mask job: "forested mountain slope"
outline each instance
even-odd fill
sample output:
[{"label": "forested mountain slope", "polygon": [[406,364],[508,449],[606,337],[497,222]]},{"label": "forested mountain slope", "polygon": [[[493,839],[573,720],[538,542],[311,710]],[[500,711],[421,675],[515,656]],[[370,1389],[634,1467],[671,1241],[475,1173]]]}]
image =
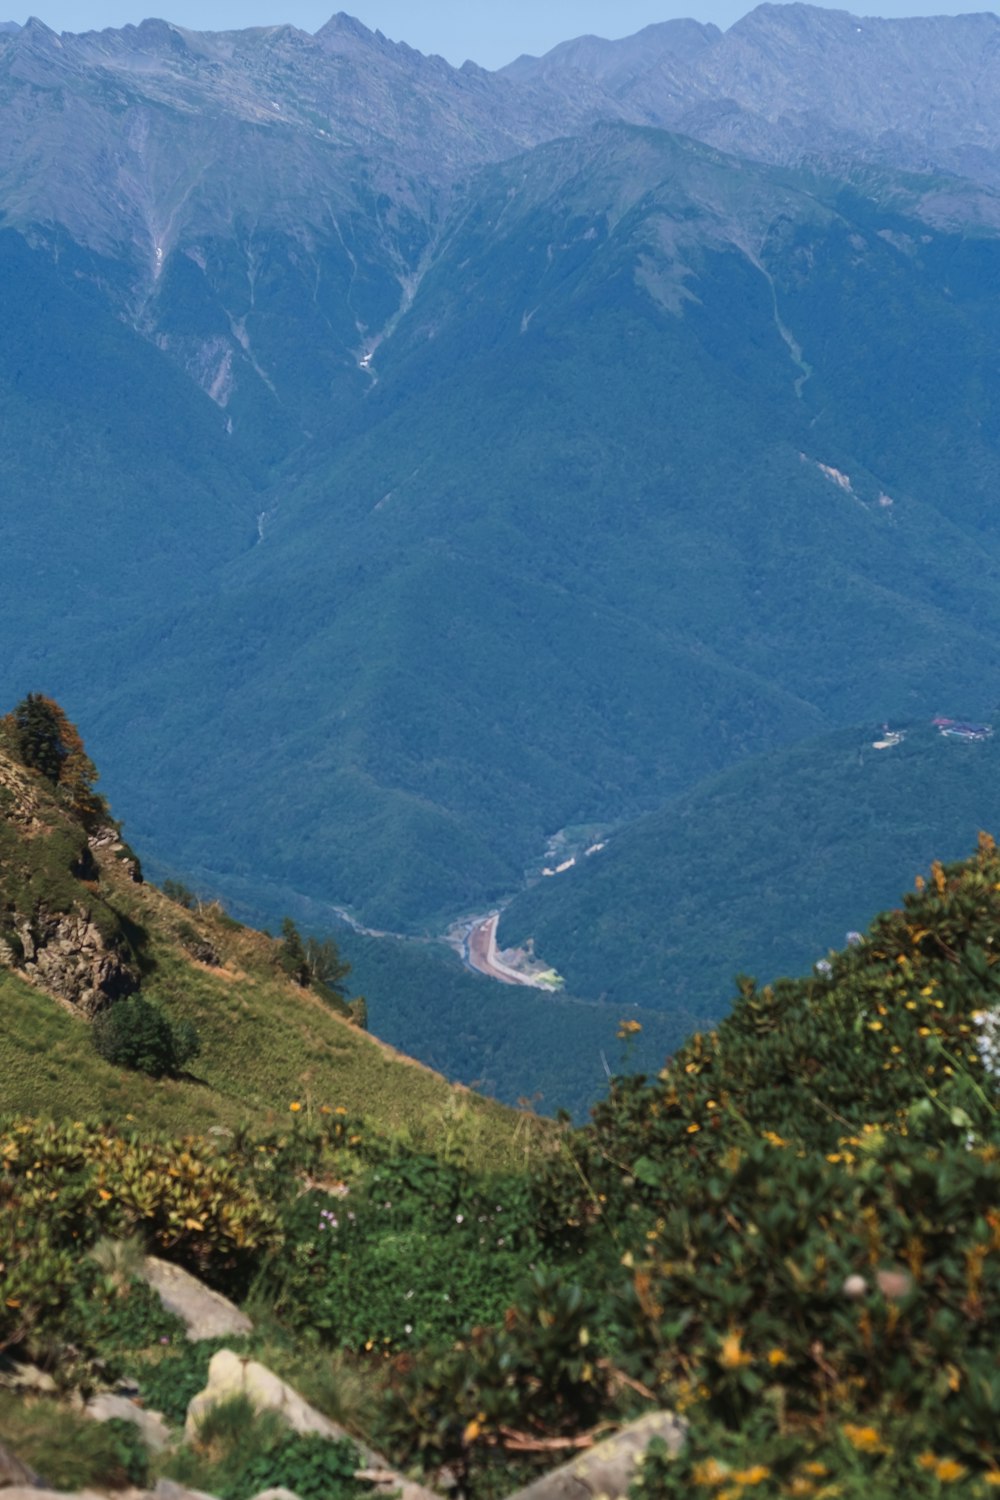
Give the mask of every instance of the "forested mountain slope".
[{"label": "forested mountain slope", "polygon": [[[636,818],[744,759],[845,723],[932,714],[942,702],[992,703],[998,626],[997,215],[987,162],[977,183],[943,171],[973,130],[991,151],[990,75],[969,70],[970,47],[988,45],[988,19],[861,28],[807,7],[763,7],[723,38],[689,24],[647,37],[650,62],[744,77],[769,121],[780,94],[818,68],[810,151],[742,142],[754,161],[637,121],[651,116],[611,99],[610,86],[627,90],[645,45],[572,47],[531,79],[452,69],[338,16],[313,39],[286,27],[204,36],[162,23],[61,39],[34,22],[0,41],[0,207],[7,227],[0,385],[10,545],[0,555],[0,609],[10,640],[0,672],[8,697],[45,687],[84,720],[128,826],[163,865],[268,904],[274,891],[352,910],[369,926],[425,932],[512,895],[558,828]],[[860,116],[862,90],[834,83],[849,44],[868,78],[893,47],[924,174],[901,175],[877,119]],[[918,129],[934,87],[949,103],[934,128]],[[563,61],[572,56],[574,111],[564,109]]]},{"label": "forested mountain slope", "polygon": [[[403,324],[373,362],[378,374],[358,435],[346,444],[316,438],[268,522],[264,543],[227,568],[216,594],[185,609],[180,627],[153,650],[163,697],[151,706],[145,679],[118,684],[94,720],[102,748],[115,721],[146,723],[157,741],[163,787],[188,784],[196,832],[153,799],[142,831],[168,859],[217,869],[224,825],[233,861],[352,907],[373,926],[419,925],[511,891],[558,827],[635,816],[743,757],[846,720],[934,711],[944,690],[975,703],[993,663],[1000,602],[991,502],[1000,471],[988,381],[996,314],[972,265],[993,266],[996,242],[951,234],[823,181],[739,164],[677,137],[611,126],[585,141],[548,146],[480,180]],[[199,675],[191,675],[187,641],[198,640]]]},{"label": "forested mountain slope", "polygon": [[700,785],[682,797],[612,835],[605,850],[554,879],[543,879],[515,900],[504,914],[499,939],[510,947],[533,936],[538,953],[558,968],[574,993],[672,1010],[679,1005],[712,1021],[728,1013],[737,972],[751,973],[762,983],[812,968],[925,869],[937,848],[947,857],[969,846],[979,831],[997,827],[995,784],[999,742],[949,740],[925,722],[898,727],[904,738],[896,744],[875,726],[844,730],[750,761]]}]

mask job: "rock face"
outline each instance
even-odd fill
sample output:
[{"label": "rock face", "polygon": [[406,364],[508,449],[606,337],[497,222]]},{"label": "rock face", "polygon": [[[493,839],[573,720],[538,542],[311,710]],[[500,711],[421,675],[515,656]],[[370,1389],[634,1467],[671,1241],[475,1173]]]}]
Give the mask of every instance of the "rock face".
[{"label": "rock face", "polygon": [[20,969],[29,979],[90,1018],[138,989],[141,977],[133,961],[125,924],[109,898],[109,888],[102,884],[102,860],[115,860],[135,880],[141,879],[141,870],[114,827],[103,828],[91,835],[48,783],[0,750],[0,966]]},{"label": "rock face", "polygon": [[92,1018],[116,1000],[132,994],[139,988],[139,976],[114,943],[109,940],[83,910],[78,908],[66,913],[50,913],[42,906],[30,922],[25,920],[16,928],[23,950],[22,968],[32,980]]},{"label": "rock face", "polygon": [[196,1278],[181,1268],[150,1255],[144,1262],[143,1277],[158,1295],[165,1309],[181,1319],[186,1325],[188,1339],[192,1341],[240,1336],[251,1333],[254,1325],[245,1314],[223,1296],[207,1287]]}]

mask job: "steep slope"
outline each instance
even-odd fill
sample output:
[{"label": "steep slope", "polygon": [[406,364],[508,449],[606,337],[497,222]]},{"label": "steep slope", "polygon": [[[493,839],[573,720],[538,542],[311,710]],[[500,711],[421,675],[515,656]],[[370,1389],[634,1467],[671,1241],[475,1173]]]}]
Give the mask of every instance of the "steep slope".
[{"label": "steep slope", "polygon": [[[153,652],[164,696],[153,703],[145,680],[123,681],[94,716],[96,742],[144,839],[177,868],[250,878],[255,869],[306,895],[353,908],[373,927],[423,927],[511,892],[557,828],[635,816],[742,758],[844,720],[935,711],[945,691],[974,702],[994,660],[1000,593],[993,499],[1000,472],[990,370],[998,314],[986,291],[998,260],[995,239],[935,229],[917,215],[937,182],[880,181],[884,204],[840,182],[749,167],[675,136],[604,126],[591,138],[548,146],[477,181],[404,321],[379,353],[363,431],[347,446],[317,439],[269,524],[265,542],[228,569],[218,595]],[[193,823],[169,799],[148,801],[114,747],[114,724],[137,722],[165,790],[184,783]],[[182,641],[202,640],[196,677]]]},{"label": "steep slope", "polygon": [[[200,1131],[212,1125],[260,1127],[288,1116],[290,1103],[344,1107],[382,1132],[429,1138],[447,1114],[459,1136],[484,1161],[502,1159],[518,1130],[518,1119],[499,1106],[451,1087],[444,1079],[351,1024],[338,1005],[286,978],[276,941],[233,922],[217,907],[188,910],[142,880],[134,859],[111,824],[83,828],[61,789],[11,755],[8,723],[4,721],[0,751],[0,1111],[45,1112],[60,1119],[127,1114],[145,1130]],[[90,1018],[107,1012],[136,992],[161,1009],[172,1023],[191,1022],[200,1036],[201,1050],[190,1073],[158,1081],[103,1062],[91,1045]]]},{"label": "steep slope", "polygon": [[0,311],[0,429],[5,542],[0,551],[0,625],[5,643],[4,691],[11,702],[51,672],[68,696],[88,696],[138,661],[154,609],[164,611],[156,630],[164,631],[183,600],[203,590],[213,570],[257,543],[261,467],[233,444],[218,408],[149,344],[115,317],[92,283],[116,278],[121,267],[60,239],[59,266],[8,228],[0,228],[0,273],[5,291]]},{"label": "steep slope", "polygon": [[58,259],[61,239],[115,263],[113,275],[88,273],[115,311],[164,351],[223,408],[239,433],[254,434],[268,456],[284,451],[302,429],[360,398],[368,383],[360,363],[410,296],[431,245],[449,183],[473,165],[507,156],[597,117],[585,100],[571,106],[471,67],[460,70],[396,44],[340,13],[314,36],[286,26],[201,34],[160,21],[81,35],[57,35],[35,18],[0,47],[0,214]]},{"label": "steep slope", "polygon": [[619,98],[630,95],[637,82],[655,69],[670,63],[692,64],[719,41],[722,33],[717,26],[688,19],[676,19],[647,26],[633,36],[611,41],[589,35],[561,43],[542,57],[523,55],[499,71],[502,76],[518,83],[543,83],[557,88],[564,75],[571,74],[578,80],[593,80],[609,93]]},{"label": "steep slope", "polygon": [[736,767],[616,834],[603,852],[556,879],[542,880],[504,912],[500,940],[513,945],[533,936],[538,953],[558,967],[576,993],[670,1009],[678,1005],[714,1020],[726,1013],[733,995],[732,977],[741,969],[763,982],[807,969],[865,923],[938,854],[949,859],[972,845],[979,830],[997,827],[995,787],[1000,750],[997,739],[969,743],[945,738],[927,723],[905,726],[905,740],[877,750],[878,729],[843,731]]},{"label": "steep slope", "polygon": [[[2,43],[0,198],[9,223],[4,476],[14,496],[0,610],[13,640],[0,671],[9,696],[44,686],[88,720],[116,799],[144,843],[175,870],[267,899],[275,888],[355,910],[371,926],[425,930],[509,895],[559,827],[634,818],[744,757],[860,717],[931,713],[945,693],[972,702],[993,665],[1000,596],[994,497],[1000,480],[994,354],[1000,330],[995,196],[952,179],[841,165],[837,172],[763,167],[664,132],[608,123],[579,134],[594,100],[565,117],[514,82],[427,60],[340,17],[314,39],[287,28],[203,36],[161,24],[59,39],[35,22]],[[717,56],[720,39],[675,26],[653,37],[684,64]],[[754,38],[815,33],[813,11],[761,12],[743,30]],[[954,75],[976,28],[958,27],[949,67]],[[556,128],[579,133],[498,161]],[[618,50],[627,74],[638,49]]]},{"label": "steep slope", "polygon": [[617,42],[585,37],[558,46],[542,58],[520,58],[501,73],[515,81],[532,81],[569,102],[580,88],[601,89],[604,115],[673,128],[722,148],[767,161],[792,163],[811,158],[868,160],[899,169],[940,169],[995,186],[1000,180],[1000,103],[994,81],[994,62],[1000,43],[1000,24],[992,14],[882,19],[854,15],[845,11],[796,3],[759,5],[725,32],[689,21],[668,22]]}]

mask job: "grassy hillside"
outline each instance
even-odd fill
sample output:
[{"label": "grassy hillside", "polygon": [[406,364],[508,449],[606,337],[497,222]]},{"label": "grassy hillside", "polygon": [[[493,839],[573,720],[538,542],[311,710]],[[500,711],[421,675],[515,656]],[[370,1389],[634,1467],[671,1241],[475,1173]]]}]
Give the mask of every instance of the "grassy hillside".
[{"label": "grassy hillside", "polygon": [[928,722],[906,725],[904,742],[883,751],[872,748],[881,733],[879,726],[844,730],[750,762],[706,783],[615,835],[605,851],[555,879],[541,881],[514,901],[501,921],[501,942],[514,945],[533,935],[537,951],[558,968],[574,993],[719,1018],[729,1008],[736,973],[750,972],[763,981],[805,970],[859,929],[935,856],[954,857],[982,830],[999,826],[995,790],[1000,762],[1000,739],[971,744],[943,738]]},{"label": "grassy hillside", "polygon": [[[86,832],[67,805],[61,789],[14,760],[0,743],[0,936],[11,939],[0,967],[0,1000],[4,1021],[0,1036],[0,1110],[51,1114],[67,1120],[88,1116],[133,1119],[142,1130],[203,1131],[213,1124],[259,1130],[289,1120],[291,1105],[307,1120],[339,1106],[384,1135],[469,1153],[482,1163],[504,1160],[530,1125],[499,1105],[450,1086],[444,1078],[368,1035],[338,1012],[343,1008],[283,973],[280,943],[233,922],[218,906],[189,911],[150,885],[136,882],[118,844],[88,847]],[[51,927],[61,917],[76,930],[98,930],[139,978],[139,993],[175,1023],[192,1022],[201,1041],[201,1053],[181,1077],[155,1079],[102,1062],[92,1046],[91,1027],[65,986],[61,997],[44,992],[45,967],[34,968],[35,984],[25,982],[22,954],[33,937],[40,950],[39,965],[69,937]]]},{"label": "grassy hillside", "polygon": [[[239,1296],[252,1284],[259,1327],[239,1348],[278,1366],[315,1399],[431,1483],[450,1473],[473,1500],[495,1500],[638,1414],[662,1407],[684,1414],[687,1440],[676,1457],[653,1446],[634,1482],[635,1500],[686,1500],[693,1494],[784,1500],[787,1495],[848,1500],[986,1500],[1000,1482],[1000,1229],[996,1202],[1000,1123],[1000,855],[986,835],[967,862],[932,866],[913,891],[817,975],[761,988],[746,981],[732,1014],[713,1032],[693,1035],[655,1080],[621,1077],[587,1129],[549,1132],[549,1147],[497,1174],[365,1135],[338,1113],[255,1139],[167,1141],[135,1127],[0,1119],[0,1341],[37,1358],[72,1341],[75,1356],[54,1365],[64,1386],[125,1375],[176,1423],[203,1379],[211,1347],[192,1347],[128,1272],[131,1234]],[[246,1411],[228,1414],[159,1464],[188,1484],[248,1500],[258,1453],[283,1480],[318,1462]],[[6,1415],[14,1441],[35,1457],[58,1409],[45,1403]],[[84,1481],[106,1474],[113,1455],[79,1452]]]}]

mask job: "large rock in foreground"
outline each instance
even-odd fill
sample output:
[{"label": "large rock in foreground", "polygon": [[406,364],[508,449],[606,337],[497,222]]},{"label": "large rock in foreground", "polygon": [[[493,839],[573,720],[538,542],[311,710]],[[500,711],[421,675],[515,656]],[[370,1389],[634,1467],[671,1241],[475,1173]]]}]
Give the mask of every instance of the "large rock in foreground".
[{"label": "large rock in foreground", "polygon": [[190,1441],[197,1437],[198,1429],[208,1411],[218,1403],[239,1395],[246,1396],[257,1411],[276,1411],[292,1430],[302,1435],[315,1434],[333,1441],[348,1440],[358,1449],[367,1477],[373,1480],[373,1493],[402,1500],[439,1500],[433,1492],[395,1472],[382,1457],[310,1405],[290,1386],[261,1364],[242,1358],[230,1350],[221,1350],[211,1359],[207,1387],[189,1402],[184,1436]]}]

